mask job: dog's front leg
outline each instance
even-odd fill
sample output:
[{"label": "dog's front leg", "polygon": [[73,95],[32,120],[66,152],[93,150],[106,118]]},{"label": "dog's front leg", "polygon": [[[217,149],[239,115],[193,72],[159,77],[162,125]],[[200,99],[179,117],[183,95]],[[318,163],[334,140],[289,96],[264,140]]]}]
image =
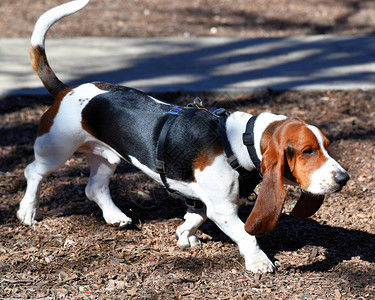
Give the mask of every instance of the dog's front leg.
[{"label": "dog's front leg", "polygon": [[202,171],[198,170],[194,173],[197,181],[197,192],[206,206],[207,210],[207,217],[213,221],[222,231],[238,245],[240,253],[244,256],[246,269],[256,273],[272,272],[275,268],[273,264],[259,247],[255,236],[249,235],[244,228],[244,224],[237,215],[239,191],[238,180],[238,173],[232,170],[226,162],[224,157],[217,157],[212,165],[207,167]]},{"label": "dog's front leg", "polygon": [[249,235],[244,229],[244,223],[239,218],[237,214],[237,207],[218,203],[207,206],[207,216],[229,237],[238,245],[240,253],[244,256],[245,262],[245,268],[255,273],[261,273],[272,272],[275,268],[272,262],[268,258],[266,254],[260,249],[255,236]]}]

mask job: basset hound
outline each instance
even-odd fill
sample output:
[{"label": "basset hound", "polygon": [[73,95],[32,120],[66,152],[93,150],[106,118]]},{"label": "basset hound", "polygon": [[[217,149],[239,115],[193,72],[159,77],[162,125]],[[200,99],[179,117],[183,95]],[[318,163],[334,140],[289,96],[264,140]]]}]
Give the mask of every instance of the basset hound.
[{"label": "basset hound", "polygon": [[[185,222],[177,228],[178,244],[182,246],[199,246],[200,242],[195,235],[196,230],[208,217],[236,243],[245,260],[245,268],[254,272],[270,272],[274,270],[274,265],[259,247],[256,238],[272,230],[278,221],[282,211],[286,195],[283,184],[285,179],[300,185],[302,194],[291,214],[301,218],[307,218],[317,211],[323,201],[324,195],[342,190],[349,178],[347,173],[327,152],[328,140],[319,129],[299,119],[263,112],[255,118],[245,112],[235,112],[224,116],[198,105],[182,108],[163,102],[135,89],[99,82],[88,83],[69,88],[57,78],[48,63],[44,46],[46,33],[55,22],[83,8],[90,0],[75,0],[51,9],[42,15],[37,22],[31,38],[31,64],[46,88],[55,98],[54,103],[41,118],[34,147],[35,159],[24,171],[27,182],[27,188],[17,213],[18,218],[26,225],[33,225],[37,213],[41,183],[45,177],[60,166],[77,150],[87,153],[90,169],[90,175],[85,191],[88,198],[99,205],[106,223],[122,227],[131,223],[131,219],[122,212],[112,201],[108,186],[110,178],[121,159],[125,159],[157,181],[187,197],[201,202],[200,206],[189,207],[184,218]],[[239,196],[241,192],[240,172],[231,165],[234,157],[239,167],[246,172],[259,172],[263,182],[255,205],[245,224],[240,219],[237,213]],[[158,160],[161,132],[168,122],[168,127],[163,143],[163,161]],[[223,146],[226,142],[232,153],[231,162]],[[244,144],[244,136],[251,134],[252,145]],[[249,120],[253,120],[251,132],[247,131]],[[221,124],[225,130],[218,130]],[[253,154],[249,155],[249,146]]]}]

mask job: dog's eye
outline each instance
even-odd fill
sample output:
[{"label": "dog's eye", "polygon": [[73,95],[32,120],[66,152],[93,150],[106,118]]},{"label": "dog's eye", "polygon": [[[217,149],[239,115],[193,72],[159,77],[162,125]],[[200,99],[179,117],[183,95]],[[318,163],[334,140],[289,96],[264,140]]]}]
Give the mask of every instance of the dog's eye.
[{"label": "dog's eye", "polygon": [[306,148],[302,153],[306,155],[310,155],[314,154],[314,150],[311,148]]}]

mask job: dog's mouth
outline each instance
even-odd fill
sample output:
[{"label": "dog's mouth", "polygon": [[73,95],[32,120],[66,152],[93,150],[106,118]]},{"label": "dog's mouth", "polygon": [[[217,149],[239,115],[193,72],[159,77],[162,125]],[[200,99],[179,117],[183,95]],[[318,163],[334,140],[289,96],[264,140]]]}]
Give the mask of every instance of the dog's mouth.
[{"label": "dog's mouth", "polygon": [[312,197],[317,196],[315,197],[323,196],[327,194],[326,192],[318,193],[313,193],[303,188],[301,188],[301,192],[309,196],[310,197]]},{"label": "dog's mouth", "polygon": [[316,192],[312,192],[308,190],[301,187],[301,191],[312,196],[319,196],[326,195],[339,192],[344,188],[346,184],[339,184],[335,183],[337,184],[329,185],[322,189],[322,191]]},{"label": "dog's mouth", "polygon": [[333,186],[331,190],[330,190],[328,194],[335,193],[342,191],[342,190],[346,184],[337,184]]}]

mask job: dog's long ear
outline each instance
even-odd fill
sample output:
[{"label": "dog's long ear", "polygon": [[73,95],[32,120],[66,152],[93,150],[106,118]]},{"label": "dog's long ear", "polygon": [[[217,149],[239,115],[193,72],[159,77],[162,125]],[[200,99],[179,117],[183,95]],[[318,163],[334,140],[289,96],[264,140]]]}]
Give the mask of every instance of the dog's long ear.
[{"label": "dog's long ear", "polygon": [[263,155],[261,165],[263,177],[262,186],[255,204],[252,211],[245,224],[245,229],[250,235],[261,236],[268,232],[272,231],[276,225],[280,217],[286,196],[283,184],[284,163],[285,165],[284,156],[284,148],[277,145],[276,141],[271,141],[267,149]]},{"label": "dog's long ear", "polygon": [[307,218],[311,216],[319,209],[322,204],[324,199],[324,195],[313,195],[309,193],[302,191],[301,195],[299,199],[293,209],[291,213],[294,217],[301,219],[303,219]]},{"label": "dog's long ear", "polygon": [[[301,195],[295,206],[292,211],[292,215],[299,219],[303,219],[307,218],[311,216],[319,209],[322,204],[324,199],[324,195],[315,195],[302,191]],[[286,159],[288,163],[288,167],[284,170],[291,175],[295,167],[296,159],[295,155],[295,151],[293,147],[287,143],[286,155]],[[285,177],[289,174],[284,174]]]},{"label": "dog's long ear", "polygon": [[[302,191],[301,195],[295,206],[292,211],[292,215],[299,219],[303,219],[307,218],[311,216],[319,209],[322,204],[324,199],[324,195],[315,195]],[[286,159],[288,163],[284,175],[287,179],[289,174],[289,176],[293,177],[292,173],[293,173],[295,167],[296,161],[295,150],[293,146],[287,143],[286,155]]]}]

